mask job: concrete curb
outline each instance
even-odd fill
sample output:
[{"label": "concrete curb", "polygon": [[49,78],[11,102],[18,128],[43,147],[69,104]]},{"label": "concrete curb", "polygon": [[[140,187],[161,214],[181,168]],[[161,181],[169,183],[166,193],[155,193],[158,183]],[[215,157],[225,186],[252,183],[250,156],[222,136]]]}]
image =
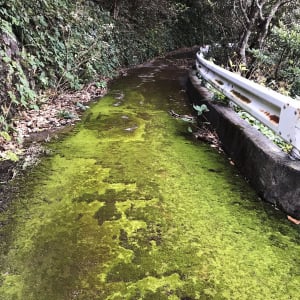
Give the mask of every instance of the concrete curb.
[{"label": "concrete curb", "polygon": [[210,111],[204,114],[216,131],[222,143],[224,151],[231,157],[240,171],[249,181],[252,186],[264,200],[271,203],[289,215],[300,220],[300,161],[293,161],[272,142],[245,121],[240,118],[232,109],[212,102],[203,98],[203,89],[199,80],[194,71],[190,71],[187,84],[187,92],[192,103],[197,104],[206,104]]}]

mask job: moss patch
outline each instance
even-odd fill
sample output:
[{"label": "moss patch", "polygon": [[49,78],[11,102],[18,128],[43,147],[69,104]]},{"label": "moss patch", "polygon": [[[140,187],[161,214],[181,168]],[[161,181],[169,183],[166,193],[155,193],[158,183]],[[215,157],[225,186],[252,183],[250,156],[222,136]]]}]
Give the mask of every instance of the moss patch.
[{"label": "moss patch", "polygon": [[[139,69],[114,84],[110,94],[90,109],[82,123],[68,136],[51,146],[53,153],[30,173],[9,211],[2,214],[1,251],[0,300],[10,300],[125,299],[177,299],[297,299],[300,280],[299,257],[299,232],[271,208],[262,203],[226,159],[213,151],[207,145],[197,144],[186,137],[186,125],[168,117],[167,110],[176,107],[186,114],[185,100],[177,81],[173,80],[174,69],[159,69],[150,65],[148,69]],[[143,81],[141,74],[152,73],[152,81]],[[121,91],[124,95],[122,101],[118,100]]]}]

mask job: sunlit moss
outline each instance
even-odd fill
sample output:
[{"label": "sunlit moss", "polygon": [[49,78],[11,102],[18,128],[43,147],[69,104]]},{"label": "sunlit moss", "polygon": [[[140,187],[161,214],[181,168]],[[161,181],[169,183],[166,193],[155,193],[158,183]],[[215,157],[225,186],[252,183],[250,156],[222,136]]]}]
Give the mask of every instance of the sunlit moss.
[{"label": "sunlit moss", "polygon": [[[30,173],[10,209],[1,217],[5,226],[1,227],[2,244],[1,251],[0,300],[44,300],[141,299],[145,300],[234,299],[297,299],[300,281],[299,234],[279,213],[261,202],[224,156],[218,154],[206,145],[195,143],[186,135],[186,125],[170,118],[167,112],[177,102],[176,107],[185,113],[184,99],[177,82],[167,78],[172,78],[173,70],[158,71],[159,82],[141,82],[134,74],[122,79],[111,87],[111,93],[92,107],[70,135],[50,146],[52,154]],[[120,89],[124,95],[120,104],[115,104],[119,101]],[[141,69],[135,73],[150,71]]]}]

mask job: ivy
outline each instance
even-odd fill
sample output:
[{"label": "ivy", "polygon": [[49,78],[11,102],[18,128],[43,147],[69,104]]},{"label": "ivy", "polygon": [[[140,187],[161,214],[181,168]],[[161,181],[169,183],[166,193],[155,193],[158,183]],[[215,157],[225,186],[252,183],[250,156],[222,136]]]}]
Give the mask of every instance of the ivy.
[{"label": "ivy", "polygon": [[[27,108],[35,105],[35,100],[36,94],[29,81],[23,64],[27,59],[27,52],[19,50],[19,46],[16,38],[14,34],[10,23],[2,19],[0,30],[1,38],[3,42],[0,46],[0,62],[1,70],[0,77],[1,75],[0,92],[1,97],[0,100],[0,111],[1,115],[0,122],[0,130],[8,131],[11,127],[10,119],[18,108],[19,107]],[[0,12],[5,12],[2,8]]]}]

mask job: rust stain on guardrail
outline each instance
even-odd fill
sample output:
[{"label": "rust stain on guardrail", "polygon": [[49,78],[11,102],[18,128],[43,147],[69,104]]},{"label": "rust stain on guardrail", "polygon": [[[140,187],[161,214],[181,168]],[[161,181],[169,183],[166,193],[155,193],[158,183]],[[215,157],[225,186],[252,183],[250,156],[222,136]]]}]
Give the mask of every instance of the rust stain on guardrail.
[{"label": "rust stain on guardrail", "polygon": [[234,90],[231,90],[231,93],[236,97],[242,101],[248,104],[252,102],[251,100],[240,93]]},{"label": "rust stain on guardrail", "polygon": [[215,78],[215,82],[219,85],[224,85],[224,82],[220,80],[216,79]]},{"label": "rust stain on guardrail", "polygon": [[279,116],[275,115],[272,115],[268,112],[264,110],[259,110],[268,117],[270,121],[276,124],[279,124],[279,120],[280,120]]}]

